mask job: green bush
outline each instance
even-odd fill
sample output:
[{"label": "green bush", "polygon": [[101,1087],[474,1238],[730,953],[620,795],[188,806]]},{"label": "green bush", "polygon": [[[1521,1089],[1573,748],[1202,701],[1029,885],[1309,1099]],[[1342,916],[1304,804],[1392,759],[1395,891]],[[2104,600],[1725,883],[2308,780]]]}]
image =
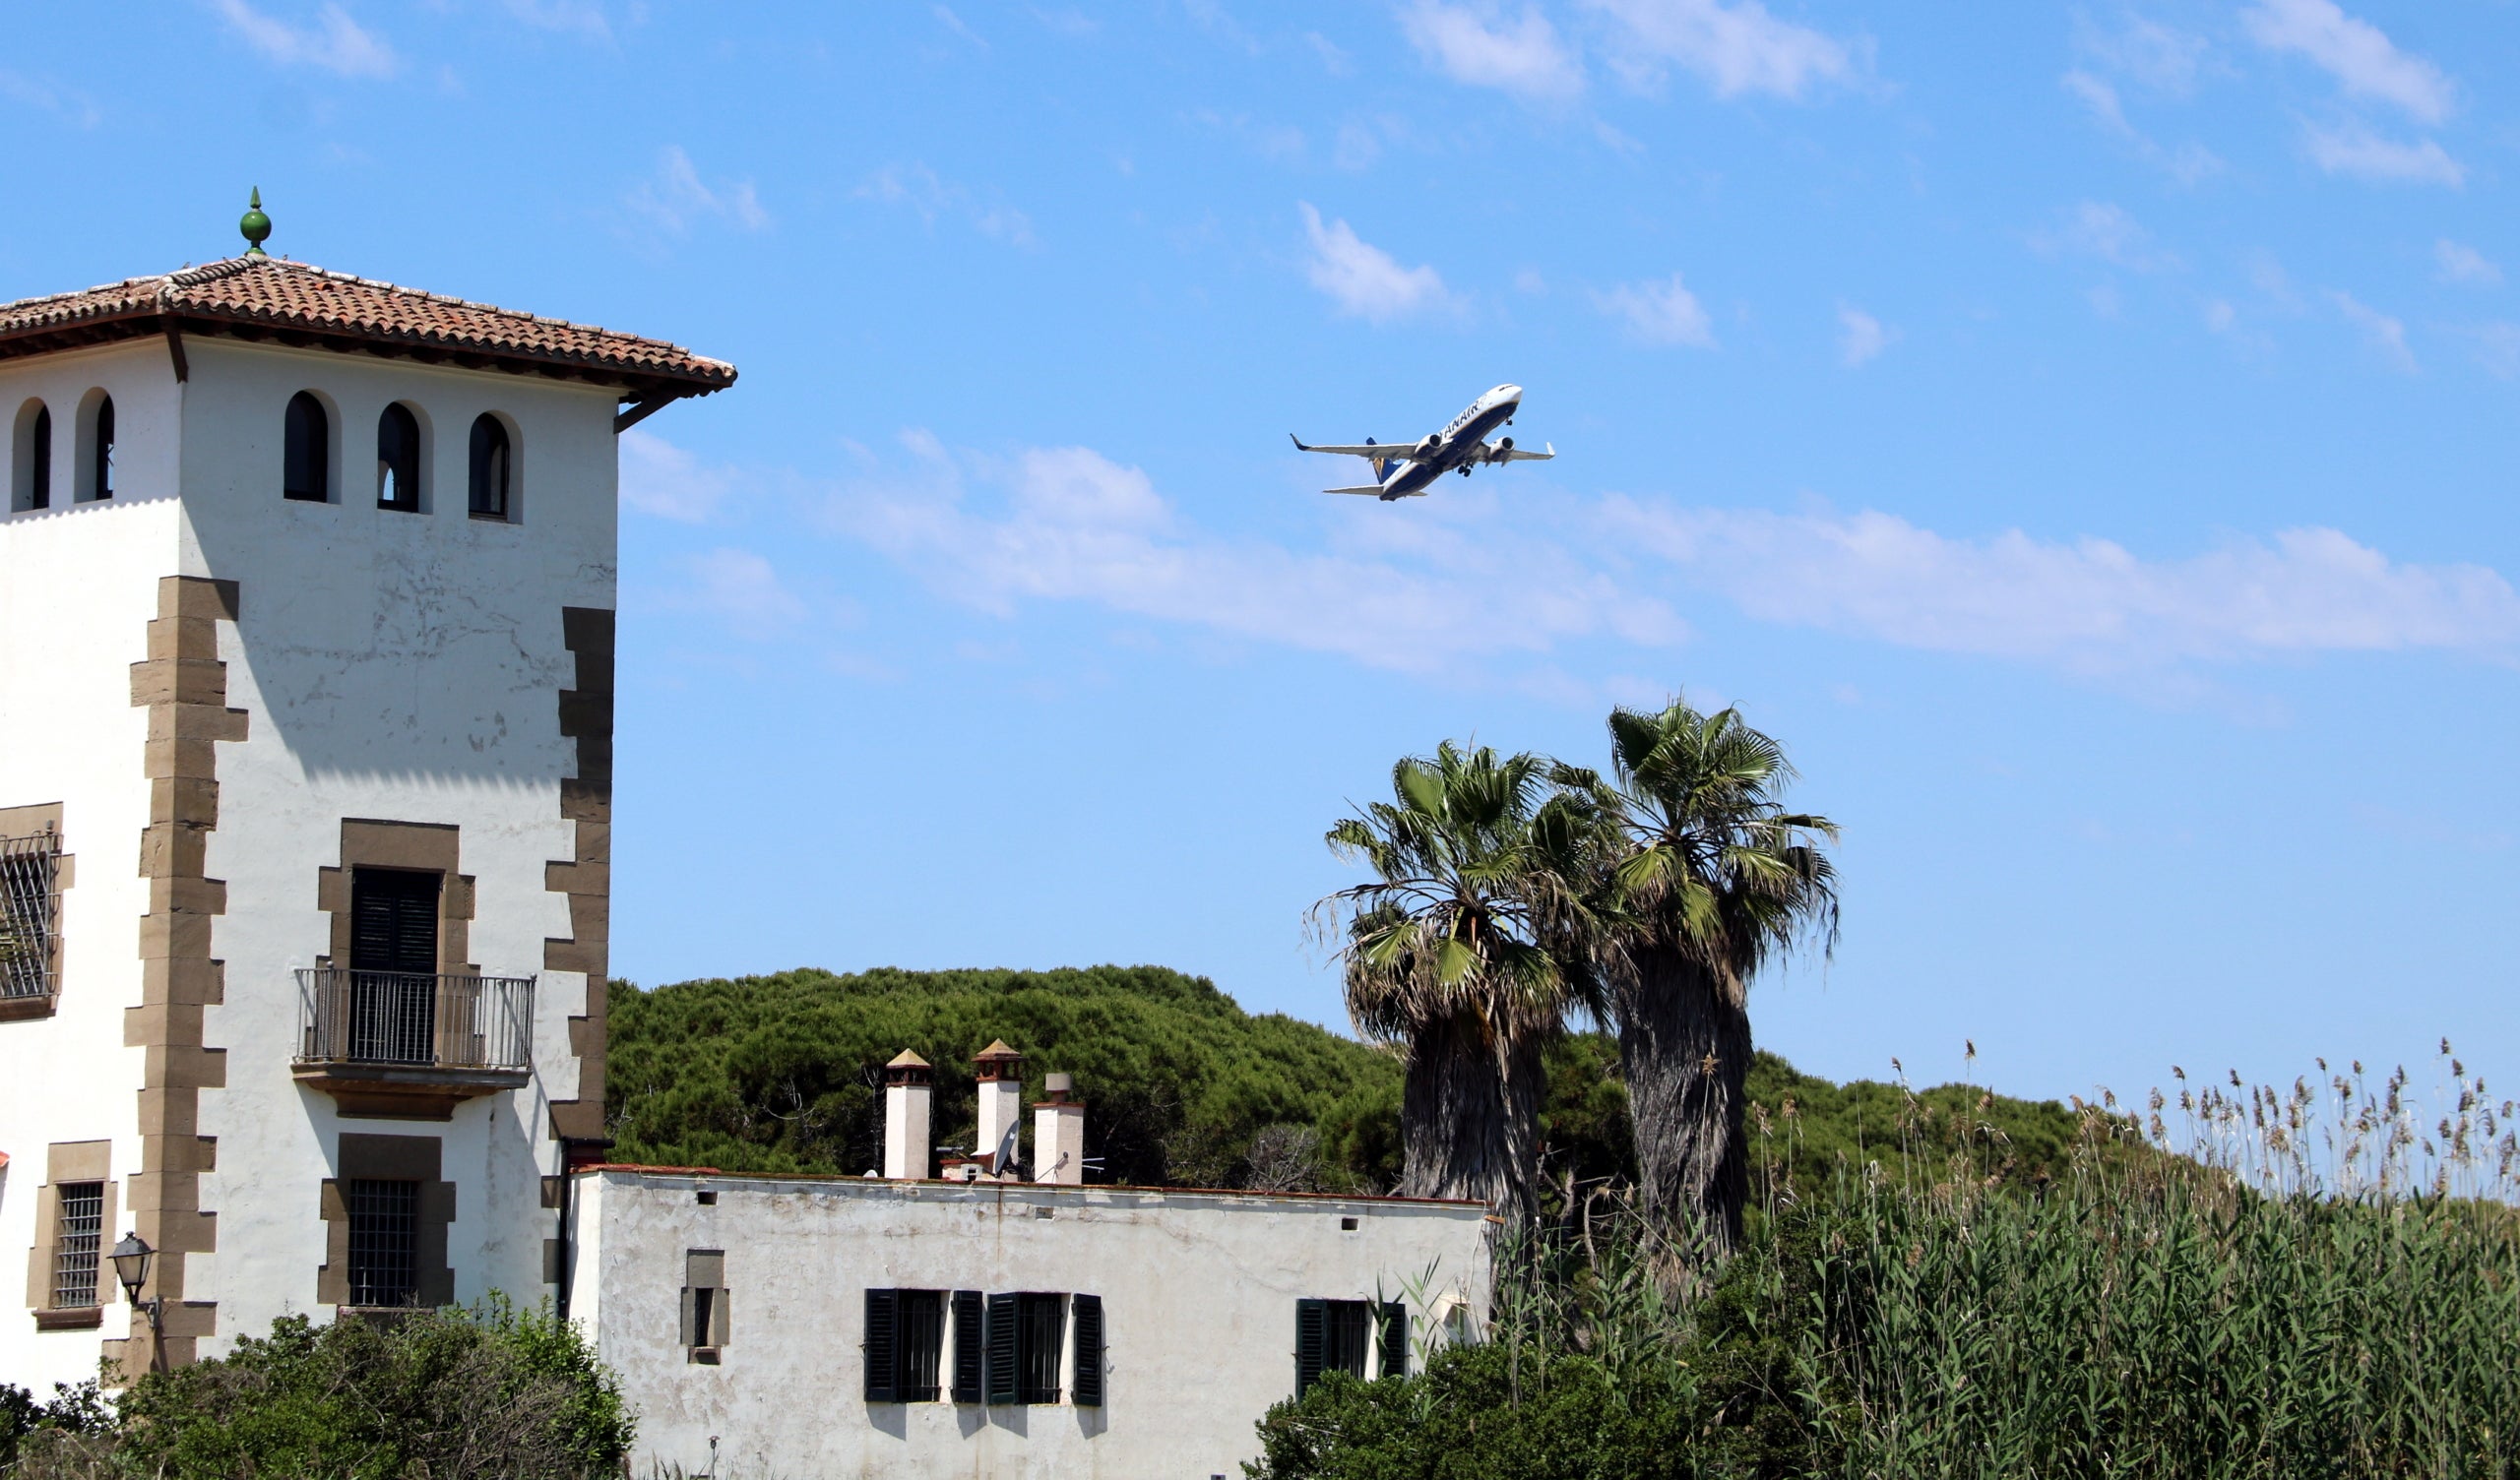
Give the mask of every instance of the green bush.
[{"label": "green bush", "polygon": [[351,1319],[317,1327],[301,1317],[283,1318],[266,1337],[242,1337],[227,1356],[143,1377],[121,1392],[111,1422],[83,1435],[68,1428],[38,1428],[25,1439],[14,1480],[81,1480],[144,1476],[179,1480],[418,1480],[494,1475],[522,1480],[582,1480],[617,1474],[633,1435],[633,1420],[610,1375],[576,1330],[540,1314],[521,1314],[496,1300],[477,1311],[420,1311],[378,1321]]}]

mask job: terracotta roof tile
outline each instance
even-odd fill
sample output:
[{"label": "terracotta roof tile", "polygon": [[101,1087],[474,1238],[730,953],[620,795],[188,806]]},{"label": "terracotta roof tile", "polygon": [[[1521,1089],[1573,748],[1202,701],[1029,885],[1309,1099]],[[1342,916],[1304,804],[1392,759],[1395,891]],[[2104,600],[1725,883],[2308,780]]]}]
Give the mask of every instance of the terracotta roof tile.
[{"label": "terracotta roof tile", "polygon": [[282,259],[242,257],[73,292],[0,305],[0,341],[140,317],[163,316],[289,330],[359,340],[390,351],[436,350],[674,383],[682,392],[718,390],[735,381],[735,367],[666,342],[411,289]]}]

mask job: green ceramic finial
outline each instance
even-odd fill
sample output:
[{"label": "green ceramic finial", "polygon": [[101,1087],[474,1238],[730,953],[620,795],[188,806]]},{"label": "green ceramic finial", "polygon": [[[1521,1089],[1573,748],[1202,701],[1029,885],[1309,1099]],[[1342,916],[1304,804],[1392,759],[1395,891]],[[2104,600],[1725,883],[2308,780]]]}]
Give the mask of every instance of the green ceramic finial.
[{"label": "green ceramic finial", "polygon": [[250,244],[245,255],[249,257],[267,256],[262,245],[272,232],[272,222],[262,210],[259,195],[259,187],[252,189],[249,211],[239,220],[239,231]]}]

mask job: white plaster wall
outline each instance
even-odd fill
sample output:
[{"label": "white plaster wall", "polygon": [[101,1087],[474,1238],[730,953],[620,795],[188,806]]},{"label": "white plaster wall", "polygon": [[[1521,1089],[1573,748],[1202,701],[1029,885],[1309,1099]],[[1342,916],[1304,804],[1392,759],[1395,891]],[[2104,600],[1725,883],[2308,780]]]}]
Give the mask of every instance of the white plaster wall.
[{"label": "white plaster wall", "polygon": [[[220,746],[220,823],[210,843],[208,871],[228,885],[214,950],[225,962],[225,1002],[208,1015],[208,1042],[227,1049],[226,1088],[203,1093],[202,1131],[220,1138],[218,1170],[204,1179],[203,1204],[220,1212],[220,1253],[196,1264],[194,1297],[220,1300],[220,1337],[205,1354],[287,1312],[314,1312],[326,1237],[317,1202],[343,1132],[441,1137],[443,1177],[458,1186],[448,1253],[460,1303],[500,1288],[529,1305],[543,1297],[542,1245],[557,1215],[540,1207],[540,1176],[558,1170],[546,1103],[578,1094],[565,1019],[586,1010],[585,977],[541,971],[544,940],[571,935],[565,895],[546,891],[545,864],[575,857],[574,827],[559,816],[559,780],[576,770],[575,744],[559,735],[557,693],[575,684],[575,661],[562,643],[561,607],[615,605],[613,396],[601,389],[499,372],[453,371],[364,356],[195,340],[183,443],[185,572],[238,582],[240,621],[221,635],[230,705],[250,712],[248,740]],[[337,864],[343,818],[458,825],[462,871],[476,880],[468,956],[487,974],[537,975],[533,1085],[465,1103],[450,1124],[343,1119],[329,1096],[297,1085],[289,1072],[299,1018],[294,971],[331,953],[331,917],[317,908],[318,870]],[[334,408],[334,503],[289,502],[281,496],[284,409],[296,391],[315,390]],[[423,513],[378,510],[373,468],[377,418],[398,400],[418,411],[425,445]],[[467,514],[467,437],[480,411],[501,412],[515,429],[514,523],[475,521]]]},{"label": "white plaster wall", "polygon": [[[1253,1426],[1271,1404],[1292,1394],[1296,1300],[1406,1298],[1419,1338],[1438,1333],[1447,1303],[1466,1303],[1482,1323],[1487,1276],[1483,1209],[1474,1204],[1025,1185],[722,1177],[610,1169],[576,1178],[583,1239],[574,1305],[639,1409],[638,1472],[656,1461],[697,1473],[709,1462],[709,1436],[721,1437],[721,1476],[1132,1477],[1236,1475],[1257,1449]],[[1108,1395],[1102,1408],[866,1403],[862,1396],[863,1290],[870,1287],[1067,1291],[1103,1297]],[[680,1344],[679,1302],[688,1249],[724,1250],[731,1332],[720,1366],[690,1365]],[[717,1192],[715,1206],[698,1204],[699,1189]]]},{"label": "white plaster wall", "polygon": [[[137,1122],[143,1050],[123,1046],[123,1011],[140,1003],[139,922],[149,905],[138,854],[151,800],[142,762],[148,714],[130,704],[130,665],[144,659],[159,578],[176,573],[179,546],[175,445],[181,396],[162,341],[64,353],[0,365],[0,407],[12,420],[27,398],[41,397],[54,413],[53,508],[0,516],[0,807],[60,802],[74,884],[63,894],[63,952],[58,1012],[50,1018],[0,1023],[0,1146],[12,1159],[0,1176],[0,1284],[16,1314],[0,1323],[0,1378],[49,1396],[51,1385],[94,1377],[102,1340],[127,1335],[128,1307],[107,1306],[102,1329],[36,1332],[22,1294],[48,1143],[110,1139],[117,1216],[128,1226],[129,1179],[141,1165]],[[73,504],[77,407],[88,391],[102,388],[116,401],[118,490],[111,502]]]}]

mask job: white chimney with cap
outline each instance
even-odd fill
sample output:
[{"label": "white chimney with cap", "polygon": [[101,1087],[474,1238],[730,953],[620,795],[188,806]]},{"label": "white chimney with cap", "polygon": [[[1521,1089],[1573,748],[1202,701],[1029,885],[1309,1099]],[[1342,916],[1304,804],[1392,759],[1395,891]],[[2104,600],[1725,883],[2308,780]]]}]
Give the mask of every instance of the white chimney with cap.
[{"label": "white chimney with cap", "polygon": [[1035,1182],[1045,1184],[1081,1185],[1084,1181],[1084,1103],[1073,1098],[1073,1078],[1066,1073],[1051,1073],[1044,1078],[1044,1098],[1037,1103],[1035,1137]]},{"label": "white chimney with cap", "polygon": [[977,1098],[977,1135],[972,1157],[984,1162],[994,1157],[1007,1141],[1010,1131],[1016,1131],[1014,1152],[1020,1157],[1021,1066],[1022,1055],[1002,1040],[996,1040],[974,1057]]},{"label": "white chimney with cap", "polygon": [[895,1180],[923,1180],[930,1177],[932,1067],[914,1052],[906,1049],[885,1067],[886,1102],[883,1177]]}]

